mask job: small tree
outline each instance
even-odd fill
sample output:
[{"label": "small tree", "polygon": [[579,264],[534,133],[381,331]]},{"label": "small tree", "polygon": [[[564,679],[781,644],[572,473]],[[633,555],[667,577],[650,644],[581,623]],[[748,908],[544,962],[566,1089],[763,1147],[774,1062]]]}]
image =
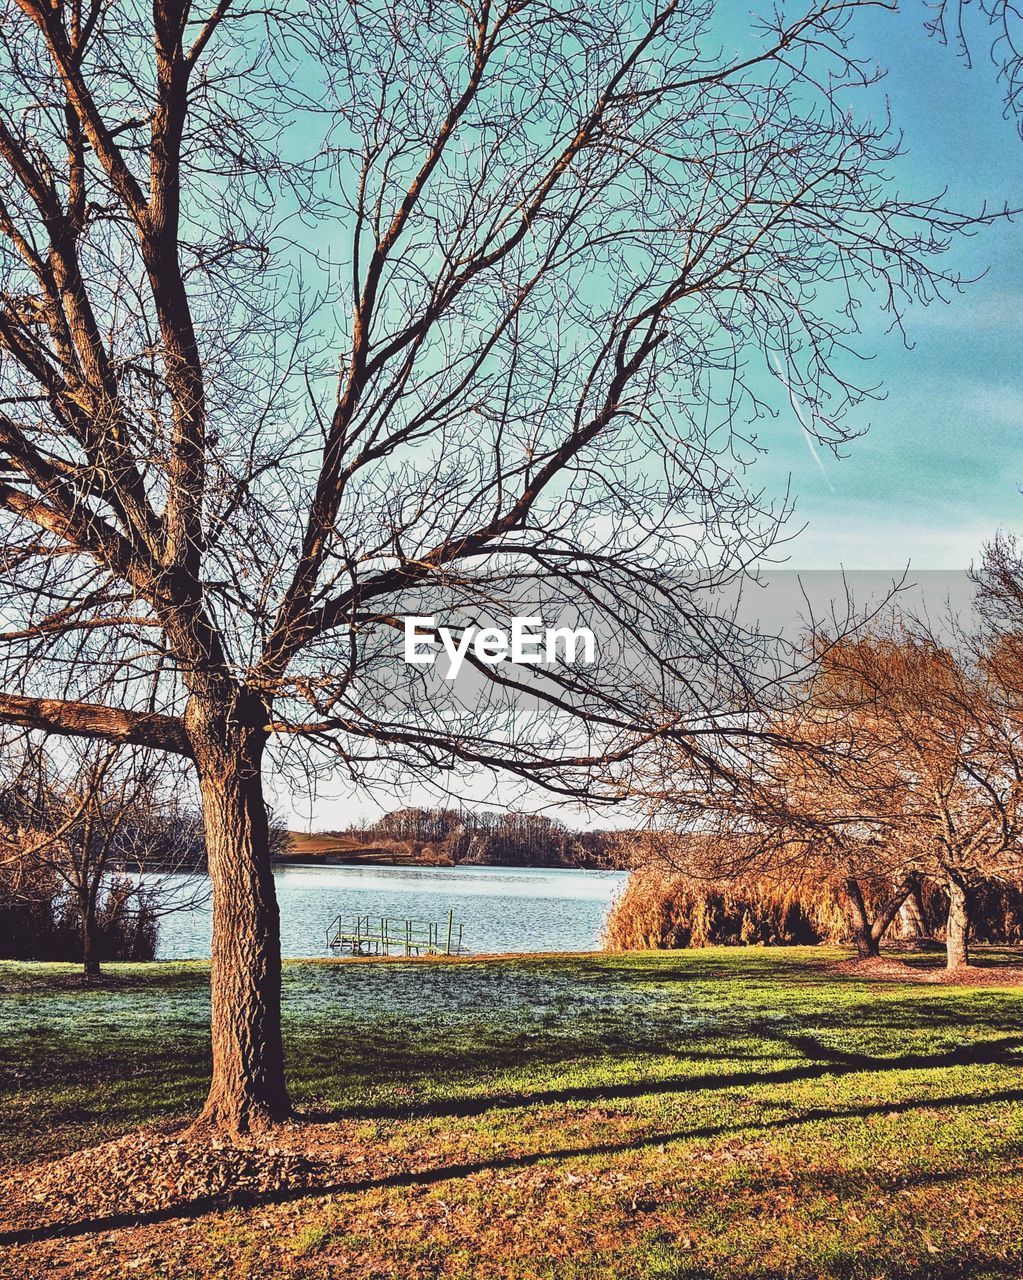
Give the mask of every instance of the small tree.
[{"label": "small tree", "polygon": [[94,977],[100,973],[100,933],[114,927],[125,928],[131,912],[153,922],[166,911],[192,905],[203,893],[197,884],[184,896],[147,886],[143,876],[155,863],[168,870],[194,866],[201,843],[194,823],[184,819],[167,786],[167,767],[158,755],[111,746],[74,744],[61,750],[62,760],[54,760],[39,743],[29,743],[21,753],[6,787],[0,832],[7,864],[20,869],[30,884],[41,877],[64,897],[76,920],[84,975]]},{"label": "small tree", "polygon": [[863,642],[851,637],[829,640],[819,635],[809,656],[812,675],[798,686],[793,702],[778,725],[797,747],[769,753],[763,776],[772,800],[762,811],[787,835],[804,867],[831,885],[845,912],[851,937],[862,957],[877,956],[883,938],[917,881],[921,868],[899,822],[902,796],[901,747],[894,726],[866,690],[856,658]]}]

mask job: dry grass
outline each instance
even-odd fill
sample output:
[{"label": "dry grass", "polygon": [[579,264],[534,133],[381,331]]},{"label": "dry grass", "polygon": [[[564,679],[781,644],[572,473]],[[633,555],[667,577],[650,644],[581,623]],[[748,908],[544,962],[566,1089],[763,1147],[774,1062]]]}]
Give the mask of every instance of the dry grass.
[{"label": "dry grass", "polygon": [[848,931],[834,892],[828,887],[814,889],[755,880],[714,884],[656,866],[634,871],[609,914],[602,940],[610,951],[687,948],[724,944],[811,944],[842,941]]}]

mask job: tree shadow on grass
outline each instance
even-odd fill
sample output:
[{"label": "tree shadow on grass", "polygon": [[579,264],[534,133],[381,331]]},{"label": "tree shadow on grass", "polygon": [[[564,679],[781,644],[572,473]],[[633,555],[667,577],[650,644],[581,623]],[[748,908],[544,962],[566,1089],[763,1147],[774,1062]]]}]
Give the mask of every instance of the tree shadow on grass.
[{"label": "tree shadow on grass", "polygon": [[[623,1009],[620,1022],[585,1022],[560,1029],[540,1028],[530,1034],[502,1035],[488,1027],[479,1038],[471,1034],[471,1019],[453,1021],[444,1034],[424,1033],[415,1021],[401,1027],[371,1028],[355,1035],[292,1037],[289,1043],[289,1072],[307,1096],[329,1096],[339,1080],[384,1088],[396,1082],[406,1085],[422,1079],[432,1090],[437,1081],[476,1080],[504,1072],[556,1072],[580,1059],[682,1058],[688,1064],[701,1059],[709,1064],[736,1059],[769,1063],[780,1057],[803,1057],[802,1045],[790,1039],[785,1053],[771,1053],[771,1045],[806,1026],[813,1033],[853,1034],[876,1052],[861,1058],[864,1069],[894,1061],[877,1053],[878,1048],[931,1049],[915,1055],[916,1064],[927,1064],[935,1051],[951,1053],[946,1065],[982,1060],[991,1049],[977,1043],[978,1035],[998,1036],[1018,1027],[1018,996],[1000,992],[954,993],[953,1001],[934,998],[931,990],[880,1002],[875,996],[837,1005],[814,1002],[813,1006],[766,1013],[763,1004],[735,1005],[693,1024],[687,1019],[685,1005],[668,1004],[636,1010]],[[407,1109],[342,1104],[339,1098],[334,1117],[383,1118],[408,1115]],[[964,1000],[968,1004],[970,1047],[962,1047]],[[838,1059],[821,1045],[813,1056],[821,1061]],[[915,1065],[914,1057],[904,1055],[907,1070]],[[705,1077],[698,1076],[690,1087],[699,1087]]]},{"label": "tree shadow on grass", "polygon": [[879,1073],[988,1065],[1023,1065],[1023,1035],[961,1046],[942,1053],[909,1053],[887,1058],[832,1048],[811,1037],[776,1033],[772,1038],[793,1048],[809,1061],[804,1064],[774,1069],[679,1075],[660,1078],[531,1092],[520,1091],[432,1102],[343,1107],[305,1111],[303,1118],[313,1123],[336,1123],[343,1120],[365,1120],[478,1117],[495,1110],[623,1100],[661,1094],[702,1092],[809,1081],[833,1076],[869,1072]]},{"label": "tree shadow on grass", "polygon": [[[807,1108],[796,1114],[758,1122],[713,1125],[653,1133],[623,1141],[532,1152],[409,1170],[383,1176],[298,1186],[263,1193],[245,1192],[200,1198],[140,1214],[125,1213],[0,1232],[0,1248],[192,1219],[229,1208],[268,1207],[306,1200],[400,1188],[425,1187],[482,1173],[511,1171],[559,1161],[626,1154],[680,1142],[707,1141],[739,1135],[757,1136],[830,1121],[845,1122],[910,1113],[917,1109],[964,1109],[1023,1102],[1023,1088],[981,1094],[957,1094],[851,1106]],[[912,1175],[936,1183],[958,1181],[965,1175],[959,1170]]]},{"label": "tree shadow on grass", "polygon": [[[491,1109],[593,1102],[702,1089],[721,1090],[811,1080],[837,1071],[882,1070],[1011,1062],[1012,1040],[996,1038],[1019,1025],[1017,994],[931,987],[878,999],[858,980],[828,978],[852,986],[846,1001],[822,1001],[815,990],[791,1007],[773,1010],[768,997],[778,983],[806,985],[807,963],[800,955],[769,957],[731,953],[670,957],[662,964],[643,956],[577,965],[603,994],[593,1014],[580,995],[575,1013],[521,1032],[516,1025],[516,1009],[542,998],[546,988],[541,967],[516,980],[516,1006],[501,1010],[498,1021],[476,1020],[480,990],[460,994],[457,967],[427,975],[443,982],[454,1011],[440,1036],[409,994],[410,1014],[378,1022],[364,1014],[337,1016],[334,985],[318,993],[319,1018],[311,1024],[289,1021],[288,1065],[296,1096],[331,1100],[318,1119],[404,1119],[419,1115],[473,1116]],[[115,1008],[101,1025],[89,1022],[9,1037],[0,1048],[0,1092],[29,1097],[32,1116],[11,1108],[11,1122],[0,1122],[0,1139],[33,1159],[113,1136],[143,1122],[190,1112],[201,1102],[209,1077],[209,1037],[186,1020],[130,1032],[117,1024]],[[621,1067],[632,1078],[647,1057],[672,1074],[664,1079],[560,1089],[559,1080],[583,1058]],[[746,1004],[740,984],[707,1010],[689,988],[696,979],[728,983],[748,972],[752,992]],[[845,1053],[798,1034],[805,1029],[836,1041],[851,1033],[875,1054]],[[399,1105],[386,1095],[398,1085],[424,1096]],[[965,1047],[957,1042],[963,1034],[990,1036],[988,1042]],[[919,1045],[935,1052],[881,1056],[885,1048],[910,1050]],[[199,977],[190,971],[176,976],[181,983],[195,987]],[[493,1077],[494,1095],[481,1095],[486,1078]],[[333,984],[350,972],[329,970]],[[524,1091],[534,1078],[539,1092]],[[432,1101],[442,1091],[457,1096]],[[967,1009],[970,1026],[959,1029]]]}]

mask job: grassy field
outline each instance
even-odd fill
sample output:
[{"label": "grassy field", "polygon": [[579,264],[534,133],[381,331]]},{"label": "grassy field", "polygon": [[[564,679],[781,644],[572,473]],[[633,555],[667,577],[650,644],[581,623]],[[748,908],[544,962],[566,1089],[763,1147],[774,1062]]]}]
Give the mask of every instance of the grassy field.
[{"label": "grassy field", "polygon": [[[690,953],[516,958],[473,962],[293,963],[286,970],[287,1036],[294,1093],[310,1120],[281,1139],[283,1146],[328,1156],[340,1171],[318,1185],[268,1192],[236,1205],[183,1203],[148,1220],[67,1222],[32,1233],[0,1232],[0,1275],[181,1277],[526,1278],[665,1280],[676,1278],[1019,1276],[1023,1271],[1023,1003],[1019,988],[883,982],[834,966],[843,954],[824,950],[714,950]],[[202,1099],[208,1054],[206,972],[201,964],[112,965],[103,987],[83,990],[67,967],[0,963],[3,1175],[15,1187],[28,1166],[191,1112]],[[1010,957],[992,950],[982,960],[994,967]]]}]

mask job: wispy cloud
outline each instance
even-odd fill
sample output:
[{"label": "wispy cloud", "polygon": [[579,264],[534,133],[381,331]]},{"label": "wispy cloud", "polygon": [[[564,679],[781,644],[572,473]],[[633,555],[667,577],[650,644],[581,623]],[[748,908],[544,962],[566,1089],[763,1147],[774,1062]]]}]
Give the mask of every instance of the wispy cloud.
[{"label": "wispy cloud", "polygon": [[1023,332],[1023,290],[997,290],[981,292],[967,287],[966,292],[953,295],[948,303],[935,302],[926,307],[915,309],[912,318],[912,327],[963,330],[973,332]]}]

